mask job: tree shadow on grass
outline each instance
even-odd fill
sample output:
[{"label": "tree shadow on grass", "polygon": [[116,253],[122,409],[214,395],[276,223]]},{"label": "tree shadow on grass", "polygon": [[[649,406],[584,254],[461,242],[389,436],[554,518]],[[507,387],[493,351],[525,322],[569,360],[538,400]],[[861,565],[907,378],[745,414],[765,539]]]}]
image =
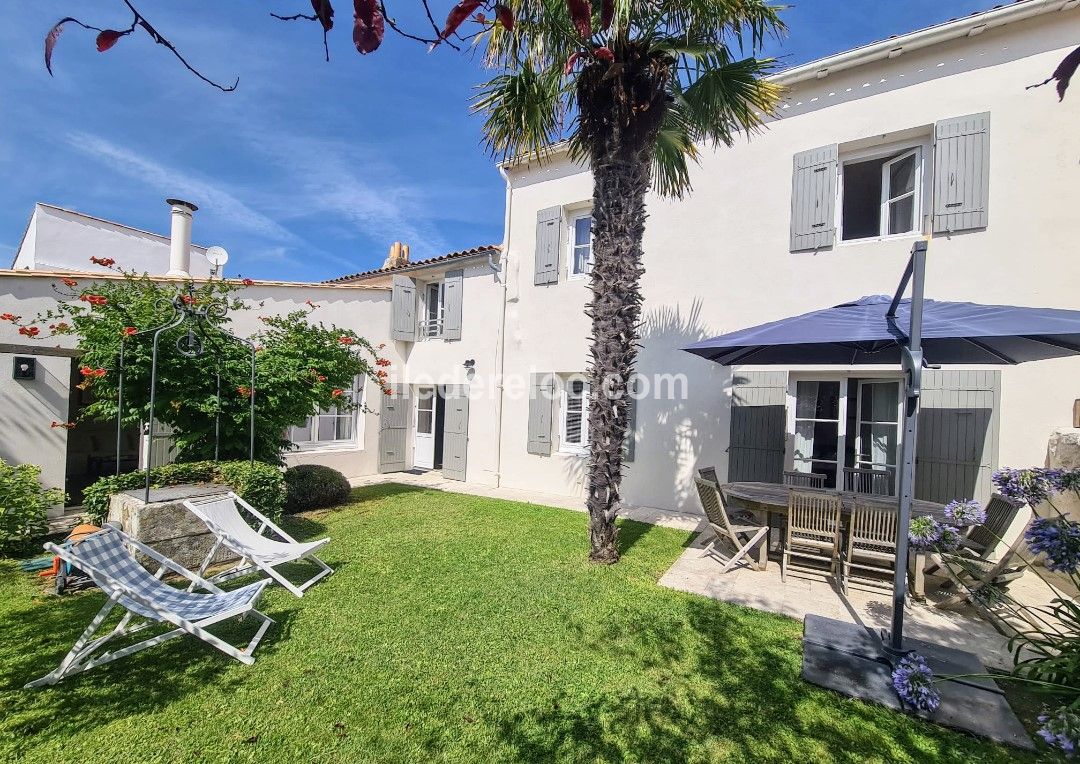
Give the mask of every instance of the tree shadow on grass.
[{"label": "tree shadow on grass", "polygon": [[801,639],[786,620],[687,595],[685,618],[657,618],[655,613],[632,613],[581,634],[593,650],[641,669],[641,679],[583,695],[578,686],[553,697],[539,698],[537,706],[510,714],[493,724],[495,733],[519,761],[631,761],[664,762],[705,761],[914,761],[943,760],[1022,761],[1020,753],[947,731],[933,725],[815,688],[801,680]]},{"label": "tree shadow on grass", "polygon": [[[8,612],[0,624],[0,645],[24,647],[17,652],[8,650],[0,667],[0,703],[5,709],[4,736],[66,739],[133,714],[143,714],[168,705],[189,694],[211,687],[224,698],[236,690],[250,669],[193,636],[184,635],[114,662],[65,679],[52,687],[22,690],[23,685],[54,670],[105,601],[104,593],[95,590],[75,595],[42,597],[29,607]],[[287,636],[295,613],[295,606],[268,607],[263,599],[259,609],[274,620],[255,651],[256,659],[272,654]],[[213,626],[208,630],[229,643],[243,648],[260,625],[256,618],[234,619]],[[133,636],[109,644],[114,649],[166,631],[168,626],[156,625]],[[117,606],[97,636],[106,635],[125,610]]]},{"label": "tree shadow on grass", "polygon": [[425,487],[391,482],[353,487],[348,503],[354,505],[367,501],[381,499],[405,494],[424,493],[436,490]]},{"label": "tree shadow on grass", "polygon": [[623,519],[618,522],[618,541],[617,545],[620,556],[625,554],[640,540],[652,530],[654,526],[650,524],[626,519]]}]

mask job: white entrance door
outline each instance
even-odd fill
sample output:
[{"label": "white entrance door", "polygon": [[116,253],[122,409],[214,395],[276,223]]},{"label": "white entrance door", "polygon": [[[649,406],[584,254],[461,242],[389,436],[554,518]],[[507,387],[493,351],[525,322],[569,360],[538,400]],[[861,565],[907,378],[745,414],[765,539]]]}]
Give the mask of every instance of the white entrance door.
[{"label": "white entrance door", "polygon": [[826,474],[826,488],[838,488],[837,481],[845,450],[846,397],[842,380],[811,380],[793,381],[790,392],[794,396],[793,441],[793,458],[792,469],[800,472]]},{"label": "white entrance door", "polygon": [[435,387],[418,387],[416,396],[413,463],[415,467],[425,469],[432,469],[434,465],[435,439]]},{"label": "white entrance door", "polygon": [[897,467],[900,436],[901,399],[899,382],[886,380],[859,380],[858,387],[856,450],[857,467],[867,469],[886,470],[895,476]]}]

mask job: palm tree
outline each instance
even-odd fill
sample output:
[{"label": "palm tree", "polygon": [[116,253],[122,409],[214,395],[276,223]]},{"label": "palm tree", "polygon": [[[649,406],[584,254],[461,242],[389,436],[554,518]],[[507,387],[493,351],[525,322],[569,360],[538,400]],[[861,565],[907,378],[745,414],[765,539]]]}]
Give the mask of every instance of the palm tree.
[{"label": "palm tree", "polygon": [[618,560],[616,517],[619,510],[623,446],[628,424],[628,385],[634,372],[641,310],[642,243],[646,218],[646,194],[652,187],[662,196],[681,197],[690,190],[689,162],[698,160],[699,145],[730,145],[738,133],[756,131],[777,103],[779,87],[763,77],[775,66],[772,59],[756,57],[766,36],[783,32],[777,8],[762,0],[607,0],[593,13],[587,0],[510,0],[513,24],[494,24],[486,36],[486,64],[502,71],[482,87],[474,105],[486,118],[483,128],[492,151],[502,157],[527,156],[542,161],[552,144],[566,137],[571,158],[587,162],[593,173],[593,264],[587,313],[591,319],[588,492],[590,559],[607,564]]},{"label": "palm tree", "polygon": [[[588,498],[591,560],[608,563],[618,561],[615,520],[619,510],[622,460],[629,408],[628,384],[634,371],[641,309],[642,242],[646,218],[645,197],[651,187],[663,196],[680,197],[690,190],[689,162],[697,160],[700,145],[730,145],[739,132],[753,133],[776,105],[780,88],[766,78],[775,60],[757,57],[767,35],[783,32],[778,8],[763,0],[602,0],[599,9],[591,9],[590,0],[458,0],[440,31],[425,0],[420,0],[434,36],[406,33],[388,12],[388,0],[353,0],[353,40],[359,54],[371,54],[380,47],[386,27],[411,40],[458,49],[464,41],[486,46],[485,64],[502,72],[482,86],[473,105],[485,115],[484,132],[492,152],[501,157],[530,156],[542,161],[553,145],[566,138],[572,159],[588,163],[593,173],[593,264],[587,312],[591,319]],[[104,30],[67,16],[55,25],[45,39],[45,64],[51,74],[53,49],[67,24],[98,32],[97,50],[108,51],[122,38],[141,30],[204,82],[227,92],[236,89],[202,75],[136,8],[133,0],[121,0],[133,15],[129,28]],[[332,0],[310,0],[312,13],[270,14],[283,21],[317,21],[324,37],[335,26]],[[457,31],[470,18],[481,31],[462,38]]]}]

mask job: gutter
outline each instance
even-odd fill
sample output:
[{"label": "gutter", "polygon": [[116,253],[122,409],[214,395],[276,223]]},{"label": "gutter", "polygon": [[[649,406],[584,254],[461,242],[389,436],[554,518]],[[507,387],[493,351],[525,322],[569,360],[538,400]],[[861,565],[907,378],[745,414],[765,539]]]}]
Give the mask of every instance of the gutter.
[{"label": "gutter", "polygon": [[[505,362],[505,334],[507,310],[509,269],[507,265],[509,256],[511,214],[513,197],[511,181],[506,167],[500,163],[497,168],[505,183],[506,189],[505,193],[504,234],[501,251],[502,290],[501,311],[497,341],[498,360],[496,366],[497,409],[495,439],[496,448],[495,471],[494,478],[496,487],[501,487],[501,467],[503,416],[505,392],[504,378]],[[494,275],[498,280],[498,271]]]},{"label": "gutter", "polygon": [[904,54],[960,38],[976,36],[990,29],[1052,12],[1072,10],[1080,5],[1080,0],[1022,0],[1013,4],[951,21],[819,59],[788,69],[770,77],[773,82],[787,86],[813,79],[820,79],[832,74],[877,61],[896,58]]}]

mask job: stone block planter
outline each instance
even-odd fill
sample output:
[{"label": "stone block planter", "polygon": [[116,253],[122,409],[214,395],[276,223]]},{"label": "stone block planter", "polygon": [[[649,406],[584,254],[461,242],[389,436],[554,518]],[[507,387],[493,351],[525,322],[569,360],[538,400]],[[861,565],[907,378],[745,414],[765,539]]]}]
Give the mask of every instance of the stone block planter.
[{"label": "stone block planter", "polygon": [[[149,503],[144,502],[144,490],[125,491],[111,496],[108,520],[120,522],[125,532],[185,567],[196,572],[215,541],[215,537],[209,532],[204,524],[183,506],[183,500],[228,492],[229,486],[204,484],[200,485],[181,485],[151,490]],[[238,558],[226,549],[219,549],[213,564],[226,563]]]}]

